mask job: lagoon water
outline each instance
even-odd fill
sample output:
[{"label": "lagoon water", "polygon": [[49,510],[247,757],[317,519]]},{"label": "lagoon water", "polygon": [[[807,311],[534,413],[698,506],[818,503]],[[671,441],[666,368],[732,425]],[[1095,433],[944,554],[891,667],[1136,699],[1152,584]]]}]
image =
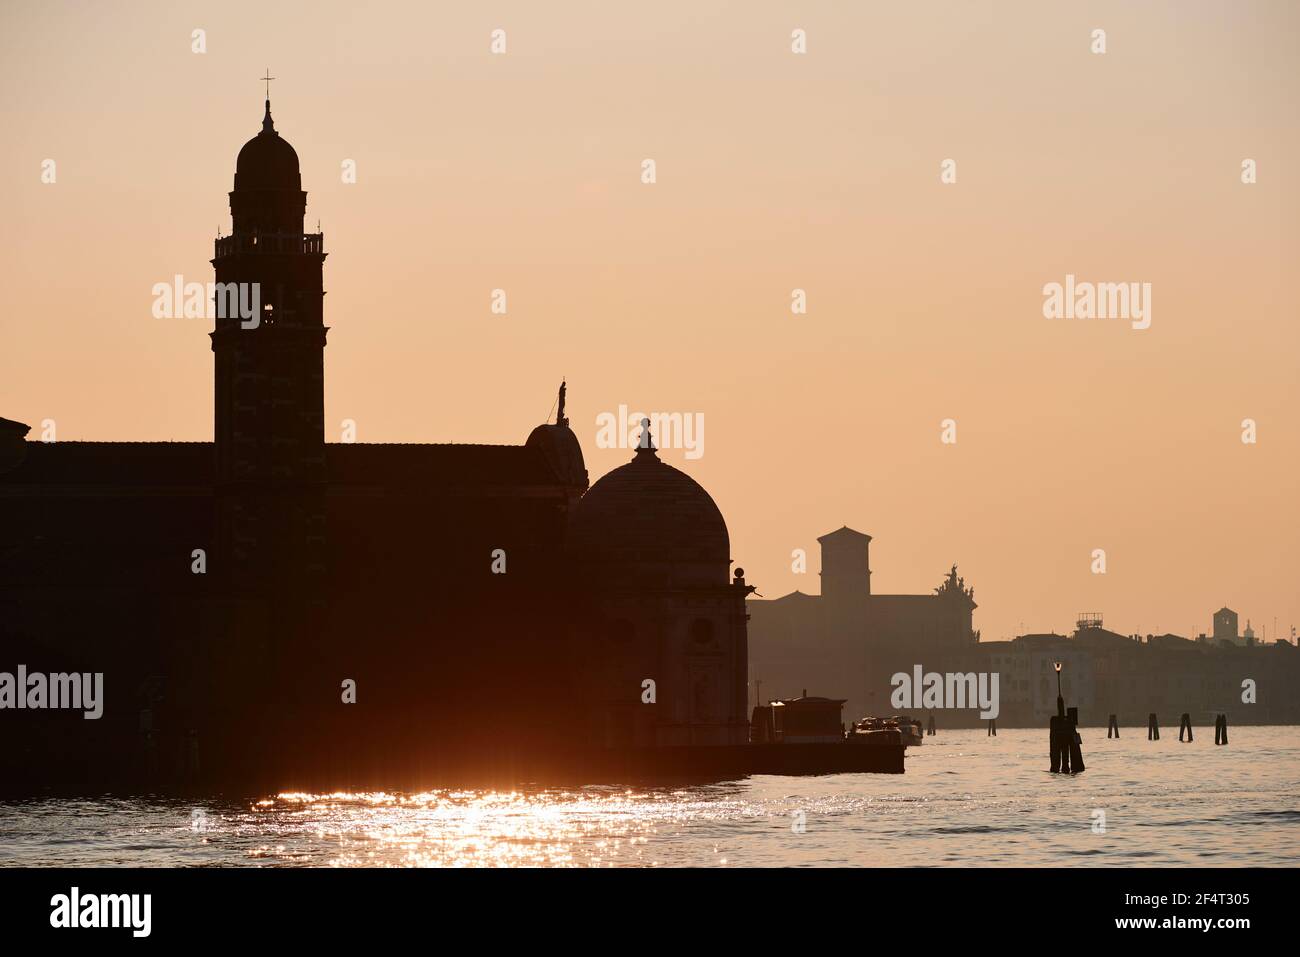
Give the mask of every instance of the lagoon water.
[{"label": "lagoon water", "polygon": [[1232,727],[1227,748],[1213,745],[1213,727],[1198,727],[1194,744],[1179,743],[1175,724],[1159,742],[1147,742],[1144,728],[1124,728],[1120,740],[1106,740],[1104,728],[1082,730],[1086,772],[1073,778],[1048,774],[1047,730],[943,731],[908,752],[906,774],[754,778],[710,785],[659,789],[612,787],[508,792],[434,791],[421,794],[281,794],[254,800],[183,801],[138,799],[46,800],[0,803],[0,865],[197,866],[886,866],[933,865],[1106,866],[1293,866],[1300,861],[1300,728]]}]

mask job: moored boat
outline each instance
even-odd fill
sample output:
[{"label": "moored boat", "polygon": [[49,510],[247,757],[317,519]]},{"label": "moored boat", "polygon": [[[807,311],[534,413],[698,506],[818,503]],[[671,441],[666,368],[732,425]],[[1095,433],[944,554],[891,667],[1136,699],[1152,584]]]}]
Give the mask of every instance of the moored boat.
[{"label": "moored boat", "polygon": [[905,747],[920,745],[923,740],[923,730],[919,720],[906,716],[896,716],[886,719],[869,716],[856,722],[847,737],[851,743],[873,745],[891,744]]},{"label": "moored boat", "polygon": [[904,715],[895,715],[890,720],[896,722],[902,734],[904,746],[919,746],[923,743],[924,735],[923,723],[918,719]]}]

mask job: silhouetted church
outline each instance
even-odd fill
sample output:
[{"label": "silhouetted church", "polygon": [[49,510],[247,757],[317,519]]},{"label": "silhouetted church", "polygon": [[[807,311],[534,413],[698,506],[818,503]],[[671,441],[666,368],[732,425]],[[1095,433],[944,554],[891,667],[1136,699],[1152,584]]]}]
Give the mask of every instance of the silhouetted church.
[{"label": "silhouetted church", "polygon": [[[324,442],[324,234],[303,232],[306,203],[296,151],[273,127],[268,98],[262,130],[239,151],[230,202],[233,230],[214,244],[217,282],[259,285],[261,309],[256,324],[218,317],[211,339],[215,368],[214,442],[28,442],[29,426],[0,418],[0,646],[31,670],[105,672],[106,717],[98,722],[62,722],[62,737],[48,730],[60,717],[27,711],[19,745],[33,762],[52,747],[80,753],[88,739],[111,751],[129,737],[138,761],[212,767],[278,766],[296,752],[339,769],[404,761],[413,753],[434,764],[524,748],[740,743],[748,738],[745,582],[731,576],[728,529],[706,490],[659,459],[650,442],[590,488],[580,445],[568,424],[562,385],[556,422],[535,427],[521,446],[333,443]],[[343,703],[341,687],[355,681],[355,703]]]},{"label": "silhouetted church", "polygon": [[798,591],[772,600],[752,599],[746,603],[752,617],[750,631],[751,673],[756,689],[761,681],[765,698],[792,694],[801,687],[815,687],[832,696],[846,699],[845,716],[854,720],[869,714],[886,717],[897,711],[889,703],[893,673],[910,673],[915,665],[963,670],[977,660],[979,633],[973,628],[974,592],[957,573],[956,565],[931,594],[889,595],[872,593],[869,551],[871,536],[845,526],[818,538],[821,549],[821,595],[808,595]]}]

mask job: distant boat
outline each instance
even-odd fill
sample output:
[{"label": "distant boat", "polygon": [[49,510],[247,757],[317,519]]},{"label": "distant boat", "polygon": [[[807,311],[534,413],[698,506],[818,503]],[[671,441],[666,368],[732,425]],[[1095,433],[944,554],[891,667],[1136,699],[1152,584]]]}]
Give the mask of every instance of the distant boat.
[{"label": "distant boat", "polygon": [[899,716],[895,715],[890,720],[896,722],[903,736],[903,745],[908,746],[919,746],[923,743],[924,729],[921,720],[908,716]]},{"label": "distant boat", "polygon": [[849,740],[854,743],[871,745],[892,744],[900,744],[904,746],[918,746],[923,743],[923,727],[920,721],[909,716],[896,716],[886,719],[868,716],[855,723],[848,736]]}]

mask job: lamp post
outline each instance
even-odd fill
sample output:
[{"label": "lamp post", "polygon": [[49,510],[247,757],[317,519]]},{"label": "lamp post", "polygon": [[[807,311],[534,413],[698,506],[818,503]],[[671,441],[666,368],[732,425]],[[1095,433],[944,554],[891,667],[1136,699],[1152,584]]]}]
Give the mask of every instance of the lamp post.
[{"label": "lamp post", "polygon": [[1081,740],[1077,731],[1078,721],[1078,708],[1071,708],[1067,714],[1064,703],[1061,676],[1063,662],[1057,660],[1054,664],[1058,683],[1057,715],[1051,718],[1049,723],[1050,735],[1051,771],[1073,774],[1079,773],[1085,770],[1081,749]]}]

